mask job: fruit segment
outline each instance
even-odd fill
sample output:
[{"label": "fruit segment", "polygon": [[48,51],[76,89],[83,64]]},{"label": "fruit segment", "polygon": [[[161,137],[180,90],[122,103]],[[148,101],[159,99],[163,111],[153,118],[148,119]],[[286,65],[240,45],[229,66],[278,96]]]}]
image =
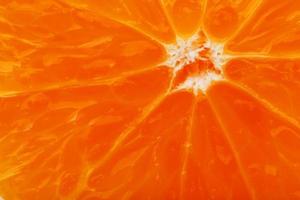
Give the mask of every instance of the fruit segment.
[{"label": "fruit segment", "polygon": [[251,199],[251,195],[247,189],[247,185],[243,182],[243,178],[239,171],[237,163],[233,153],[219,124],[215,115],[212,111],[211,106],[206,98],[199,99],[195,106],[191,125],[185,141],[186,144],[185,159],[183,163],[182,184],[182,199]]},{"label": "fruit segment", "polygon": [[66,4],[70,5],[77,8],[81,10],[87,10],[88,12],[98,16],[104,15],[110,18],[137,29],[147,35],[163,42],[171,42],[175,40],[175,33],[172,29],[161,4],[160,0],[125,0],[100,0],[96,1],[92,0],[73,0],[71,1],[61,0]]},{"label": "fruit segment", "polygon": [[277,110],[283,113],[299,122],[300,122],[300,98],[299,94],[300,88],[300,59],[292,59],[252,58],[236,58],[227,63],[227,64],[224,68],[224,73],[226,78],[248,89],[255,96],[262,99],[266,103],[273,107],[272,109]]},{"label": "fruit segment", "polygon": [[[151,199],[168,199],[173,196],[178,198],[180,184],[179,180],[182,163],[184,142],[194,99],[192,94],[185,92],[181,92],[169,96],[163,100],[153,108],[141,123],[132,127],[128,127],[130,131],[121,132],[121,135],[117,139],[113,148],[109,150],[105,156],[92,164],[88,174],[87,187],[93,190],[99,191],[98,198],[115,199],[120,199],[124,198],[133,199],[144,199],[145,195]],[[124,137],[121,136],[126,133]]]},{"label": "fruit segment", "polygon": [[253,16],[248,21],[238,34],[228,43],[227,49],[236,52],[259,53],[276,55],[288,57],[289,56],[299,56],[300,52],[299,48],[300,44],[300,24],[299,22],[300,16],[299,12],[300,8],[300,1],[288,0],[284,1],[278,0],[264,0],[261,4]]},{"label": "fruit segment", "polygon": [[176,31],[177,35],[181,36],[182,37],[188,37],[195,33],[195,32],[201,28],[200,26],[201,22],[202,14],[204,7],[204,1],[192,0],[162,0],[163,4],[163,5],[166,9],[167,13],[166,13],[169,18],[170,21],[173,25]]},{"label": "fruit segment", "polygon": [[227,0],[207,0],[205,7],[205,11],[203,19],[203,28],[208,35],[215,40],[219,41],[221,40],[225,40],[232,36],[240,27],[244,22],[248,18],[252,15],[254,10],[259,4],[261,0],[241,0],[237,1]]},{"label": "fruit segment", "polygon": [[105,78],[120,77],[125,73],[137,71],[152,67],[164,60],[164,50],[162,46],[155,42],[150,40],[136,31],[123,25],[104,18],[90,16],[88,12],[75,11],[70,8],[55,4],[51,7],[42,8],[39,10],[32,6],[27,4],[20,8],[13,4],[8,6],[9,9],[1,10],[4,20],[10,20],[6,23],[7,29],[3,29],[0,36],[1,40],[0,51],[2,51],[0,65],[1,63],[0,76],[1,80],[0,93],[2,95],[9,93],[64,87],[70,85],[81,85],[85,82],[93,82],[97,80]]},{"label": "fruit segment", "polygon": [[299,198],[299,194],[300,182],[299,178],[300,172],[299,163],[300,159],[299,155],[300,135],[300,131],[299,124],[294,124],[286,118],[281,116],[264,106],[261,102],[242,90],[241,88],[225,83],[214,84],[208,92],[208,97],[234,153],[236,159],[238,163],[240,172],[243,175],[244,181],[247,185],[253,199],[295,199]]},{"label": "fruit segment", "polygon": [[[0,193],[4,199],[20,199],[24,200],[38,199],[42,196],[45,200],[56,199],[74,199],[79,195],[73,196],[87,187],[83,184],[84,170],[88,170],[93,163],[103,157],[112,147],[121,132],[131,126],[135,126],[136,120],[140,118],[147,106],[153,104],[158,97],[164,95],[169,85],[169,71],[165,68],[158,69],[138,75],[132,76],[107,84],[102,84],[91,86],[83,86],[75,88],[63,88],[35,93],[28,93],[12,97],[0,98],[0,121],[0,150],[2,154]],[[145,83],[147,79],[152,80]],[[145,92],[151,90],[151,93]]]}]

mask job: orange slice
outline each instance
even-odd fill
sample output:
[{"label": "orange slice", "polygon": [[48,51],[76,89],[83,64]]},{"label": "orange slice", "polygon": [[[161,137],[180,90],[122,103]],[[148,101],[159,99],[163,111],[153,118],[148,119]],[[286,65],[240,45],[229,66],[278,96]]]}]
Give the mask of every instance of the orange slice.
[{"label": "orange slice", "polygon": [[253,0],[225,1],[207,0],[203,1],[189,0],[69,0],[18,0],[12,1],[0,0],[0,200],[148,200],[241,199],[263,200],[270,199],[300,199],[300,93],[299,2],[292,0],[281,1],[273,0],[257,1]]}]

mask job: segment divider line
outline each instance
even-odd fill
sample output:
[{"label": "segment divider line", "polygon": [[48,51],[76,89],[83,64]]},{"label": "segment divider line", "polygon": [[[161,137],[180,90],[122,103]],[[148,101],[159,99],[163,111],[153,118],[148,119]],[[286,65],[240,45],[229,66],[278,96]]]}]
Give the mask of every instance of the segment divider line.
[{"label": "segment divider line", "polygon": [[228,131],[221,119],[215,106],[211,99],[211,97],[208,97],[208,102],[216,119],[219,124],[225,138],[227,142],[228,143],[235,160],[240,173],[243,180],[250,195],[252,200],[257,200],[257,196],[255,191],[254,190],[252,185],[241,161],[240,156],[238,152],[234,143],[230,137],[230,136],[228,133]]}]

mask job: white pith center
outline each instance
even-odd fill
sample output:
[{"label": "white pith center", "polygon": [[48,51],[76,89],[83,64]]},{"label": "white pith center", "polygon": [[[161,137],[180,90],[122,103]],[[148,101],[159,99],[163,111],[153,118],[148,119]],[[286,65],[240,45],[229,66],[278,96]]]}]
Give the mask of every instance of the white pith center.
[{"label": "white pith center", "polygon": [[181,38],[178,38],[175,44],[166,45],[166,48],[168,56],[168,60],[166,61],[166,65],[173,68],[176,71],[178,71],[184,67],[184,66],[194,62],[198,59],[203,59],[198,56],[200,52],[204,50],[206,46],[199,44],[197,44],[199,39],[199,35],[194,35],[186,40],[185,40]]},{"label": "white pith center", "polygon": [[[207,70],[196,75],[191,76],[187,78],[184,82],[177,86],[175,90],[187,90],[192,91],[196,95],[200,92],[205,93],[212,83],[223,79],[222,71],[222,67],[225,61],[223,54],[223,45],[214,43],[208,40],[201,43],[202,38],[197,34],[187,39],[178,38],[175,44],[166,45],[167,55],[168,53],[168,58],[165,64],[169,67],[173,69],[174,74],[176,77],[177,72],[184,68],[187,65],[200,60],[210,60],[214,66],[216,70]],[[209,56],[201,56],[201,52],[209,49]]]},{"label": "white pith center", "polygon": [[191,90],[196,96],[200,91],[203,93],[207,92],[206,91],[213,82],[222,80],[223,79],[222,75],[216,73],[212,71],[208,71],[200,75],[189,77],[175,89],[178,90]]}]

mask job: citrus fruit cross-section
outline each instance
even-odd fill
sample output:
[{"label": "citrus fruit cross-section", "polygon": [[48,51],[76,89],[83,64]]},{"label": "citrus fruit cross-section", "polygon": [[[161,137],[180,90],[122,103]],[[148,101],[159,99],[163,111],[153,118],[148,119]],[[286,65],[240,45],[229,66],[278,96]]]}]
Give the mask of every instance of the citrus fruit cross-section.
[{"label": "citrus fruit cross-section", "polygon": [[300,2],[296,0],[109,0],[0,0],[0,200],[296,200],[300,198]]}]

